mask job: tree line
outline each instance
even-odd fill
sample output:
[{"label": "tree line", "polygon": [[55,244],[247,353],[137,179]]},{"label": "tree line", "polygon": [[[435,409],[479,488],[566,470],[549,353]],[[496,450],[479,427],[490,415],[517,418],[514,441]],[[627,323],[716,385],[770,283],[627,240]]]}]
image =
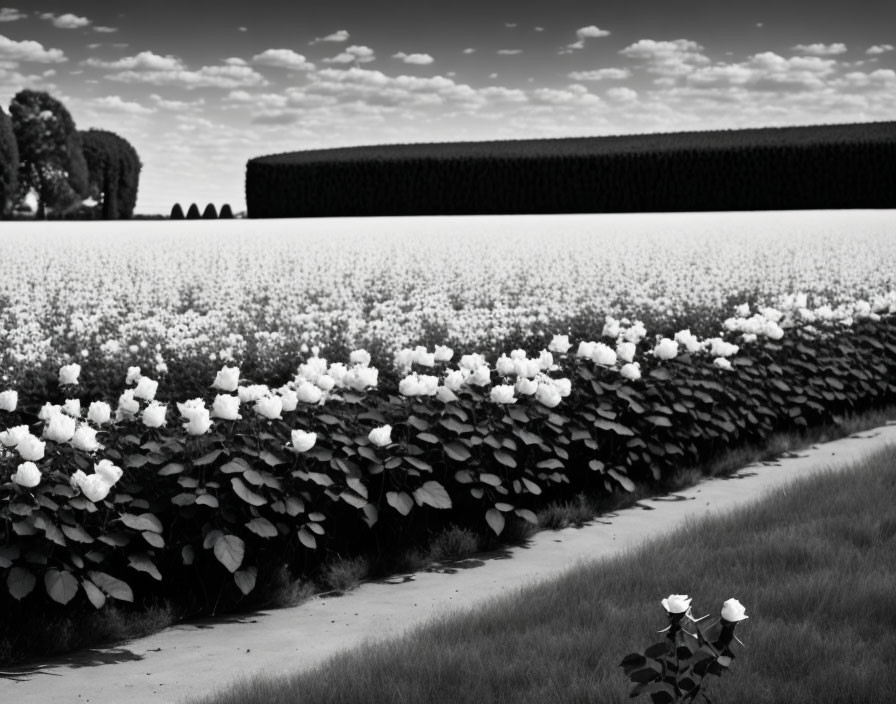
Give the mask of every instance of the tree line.
[{"label": "tree line", "polygon": [[32,193],[37,199],[35,218],[110,219],[127,219],[132,217],[136,202],[142,164],[136,151],[129,142],[113,132],[95,129],[79,131],[65,106],[47,93],[23,89],[13,97],[8,115],[0,107],[0,219],[27,211],[26,198]]}]

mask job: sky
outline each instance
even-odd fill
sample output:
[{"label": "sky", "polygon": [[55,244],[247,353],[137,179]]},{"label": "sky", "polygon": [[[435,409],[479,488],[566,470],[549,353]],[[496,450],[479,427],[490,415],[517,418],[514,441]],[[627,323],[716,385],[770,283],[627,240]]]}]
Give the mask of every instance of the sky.
[{"label": "sky", "polygon": [[251,157],[298,150],[371,144],[581,136],[896,120],[896,3],[886,0],[795,0],[636,0],[596,2],[557,0],[524,3],[517,0],[254,0],[245,3],[222,0],[11,0],[0,8],[0,104],[6,112],[13,96],[21,89],[46,91],[64,103],[79,129],[109,129],[133,144],[143,163],[136,213],[168,213],[174,203],[229,203],[235,212],[245,210],[245,164]]}]

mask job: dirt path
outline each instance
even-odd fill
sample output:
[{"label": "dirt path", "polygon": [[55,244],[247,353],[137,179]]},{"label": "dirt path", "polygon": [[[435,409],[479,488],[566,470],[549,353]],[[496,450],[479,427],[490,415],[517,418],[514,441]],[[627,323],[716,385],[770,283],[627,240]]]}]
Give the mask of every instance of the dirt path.
[{"label": "dirt path", "polygon": [[729,510],[799,478],[827,468],[843,468],[885,445],[896,446],[896,424],[862,432],[857,436],[817,446],[775,463],[751,465],[725,480],[709,480],[670,496],[645,500],[634,507],[602,518],[583,528],[537,533],[526,547],[514,547],[500,553],[477,556],[449,566],[364,585],[344,597],[320,597],[293,608],[175,626],[157,634],[111,648],[98,648],[44,663],[39,672],[14,679],[0,678],[0,701],[21,704],[131,704],[177,702],[187,696],[206,694],[236,678],[261,672],[285,673],[313,666],[334,653],[373,639],[390,636],[425,622],[430,616],[468,607],[533,582],[557,576],[581,561],[608,557],[679,526],[687,519]]}]

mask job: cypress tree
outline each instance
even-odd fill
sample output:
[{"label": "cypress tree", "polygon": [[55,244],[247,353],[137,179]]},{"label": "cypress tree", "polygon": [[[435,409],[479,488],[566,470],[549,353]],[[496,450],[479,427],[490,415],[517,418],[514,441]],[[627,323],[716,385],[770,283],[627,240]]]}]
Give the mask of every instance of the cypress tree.
[{"label": "cypress tree", "polygon": [[19,154],[12,123],[8,115],[0,107],[0,218],[7,218],[11,212],[18,188],[18,176]]},{"label": "cypress tree", "polygon": [[181,220],[185,218],[183,210],[180,203],[175,203],[171,210],[170,217],[171,220]]},{"label": "cypress tree", "polygon": [[186,215],[186,219],[200,219],[200,215],[198,207],[196,203],[192,203],[189,208]]},{"label": "cypress tree", "polygon": [[88,168],[91,194],[100,205],[103,219],[128,219],[132,216],[136,201],[141,165],[138,155],[131,144],[116,134],[108,131],[92,129],[81,133],[84,152]]},{"label": "cypress tree", "polygon": [[234,217],[231,207],[229,203],[225,203],[222,207],[219,214],[219,219],[233,219]]},{"label": "cypress tree", "polygon": [[218,215],[215,207],[213,203],[208,203],[202,214],[202,219],[217,219]]}]

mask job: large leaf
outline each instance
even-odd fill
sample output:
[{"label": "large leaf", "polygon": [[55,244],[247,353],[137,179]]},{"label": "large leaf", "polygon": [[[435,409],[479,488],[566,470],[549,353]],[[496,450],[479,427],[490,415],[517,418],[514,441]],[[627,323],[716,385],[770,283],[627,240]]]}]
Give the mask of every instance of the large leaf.
[{"label": "large leaf", "polygon": [[368,490],[360,478],[351,477],[346,480],[347,485],[357,493],[366,499],[368,498]]},{"label": "large leaf", "polygon": [[539,495],[543,492],[540,486],[534,482],[524,477],[523,476],[522,481],[529,493],[535,495]]},{"label": "large leaf", "polygon": [[246,523],[246,527],[254,533],[264,538],[275,537],[278,535],[277,529],[270,521],[260,516],[259,518],[255,518]]},{"label": "large leaf", "polygon": [[444,445],[444,449],[447,455],[452,459],[459,462],[464,462],[470,459],[472,455],[466,446],[455,440]]},{"label": "large leaf", "polygon": [[6,568],[11,566],[13,561],[19,558],[21,551],[18,545],[8,545],[0,547],[0,569]]},{"label": "large leaf", "polygon": [[[64,524],[62,524],[61,528],[66,537],[77,542],[88,543],[94,542],[94,538],[85,530],[80,526],[71,526]],[[4,566],[1,563],[0,567]]]},{"label": "large leaf", "polygon": [[615,422],[602,419],[598,419],[594,421],[594,426],[600,429],[613,432],[622,436],[633,436],[634,432],[630,428]]},{"label": "large leaf", "polygon": [[419,506],[426,504],[438,509],[450,509],[452,505],[451,499],[447,492],[442,485],[434,481],[427,481],[422,486],[417,488],[413,493],[414,498]]},{"label": "large leaf", "polygon": [[388,504],[397,510],[400,514],[405,516],[409,513],[413,506],[414,502],[410,495],[404,492],[399,492],[389,491],[386,495]]},{"label": "large leaf", "polygon": [[158,581],[162,581],[162,576],[152,559],[145,553],[137,553],[129,556],[128,561],[130,567],[138,571],[144,572],[148,574]]},{"label": "large leaf", "polygon": [[503,483],[500,477],[494,474],[488,473],[480,473],[479,477],[479,481],[483,483],[487,484],[491,486],[499,486]]},{"label": "large leaf", "polygon": [[194,466],[201,466],[210,464],[216,460],[223,452],[221,449],[212,450],[212,451],[193,461]]},{"label": "large leaf", "polygon": [[15,599],[20,600],[29,594],[33,589],[36,583],[36,578],[28,569],[16,566],[12,568],[7,576],[7,585],[10,595]]},{"label": "large leaf", "polygon": [[538,520],[536,514],[530,510],[526,509],[519,508],[515,509],[514,513],[528,522],[538,526]]},{"label": "large leaf", "polygon": [[133,602],[134,599],[132,590],[128,584],[103,572],[95,571],[90,571],[88,574],[93,583],[97,585],[107,596],[122,601]]},{"label": "large leaf", "polygon": [[317,545],[316,540],[314,536],[309,530],[303,527],[298,531],[298,537],[301,543],[307,548],[312,549],[316,549]]},{"label": "large leaf", "polygon": [[150,531],[160,533],[164,530],[161,522],[153,513],[145,513],[138,515],[127,513],[123,513],[120,518],[123,523],[130,528],[139,531]]},{"label": "large leaf", "polygon": [[222,565],[232,573],[236,571],[242,563],[245,552],[245,544],[243,540],[236,536],[228,534],[218,538],[214,545],[214,552],[215,556]]},{"label": "large leaf", "polygon": [[341,499],[350,505],[356,508],[362,508],[368,503],[367,499],[360,496],[351,491],[345,491],[340,494]]},{"label": "large leaf", "polygon": [[626,491],[631,492],[635,491],[635,484],[630,478],[623,473],[615,469],[611,469],[607,471],[611,476],[619,482]]},{"label": "large leaf", "polygon": [[230,480],[234,491],[243,501],[253,506],[260,506],[266,504],[267,500],[262,496],[252,491],[244,484],[240,478],[235,477]]},{"label": "large leaf", "polygon": [[237,586],[244,595],[248,595],[255,587],[257,578],[257,569],[254,567],[249,567],[244,570],[239,570],[234,573],[234,580]]},{"label": "large leaf", "polygon": [[81,585],[94,608],[99,609],[103,607],[106,601],[106,596],[93,582],[87,579],[81,579]]},{"label": "large leaf", "polygon": [[63,605],[67,604],[77,593],[79,586],[78,580],[69,571],[61,571],[51,568],[44,575],[44,584],[48,595],[55,601]]},{"label": "large leaf", "polygon": [[221,472],[227,474],[242,473],[250,467],[247,461],[240,457],[238,457],[229,461],[219,468]]},{"label": "large leaf", "polygon": [[502,532],[505,524],[505,520],[504,517],[500,511],[494,508],[490,508],[486,513],[485,517],[488,524],[494,532],[498,535]]},{"label": "large leaf", "polygon": [[517,468],[517,463],[513,456],[507,452],[500,450],[494,450],[494,456],[497,461],[506,466],[512,468]]},{"label": "large leaf", "polygon": [[156,548],[163,548],[165,544],[164,538],[160,534],[149,531],[144,531],[141,535],[147,543]]}]

